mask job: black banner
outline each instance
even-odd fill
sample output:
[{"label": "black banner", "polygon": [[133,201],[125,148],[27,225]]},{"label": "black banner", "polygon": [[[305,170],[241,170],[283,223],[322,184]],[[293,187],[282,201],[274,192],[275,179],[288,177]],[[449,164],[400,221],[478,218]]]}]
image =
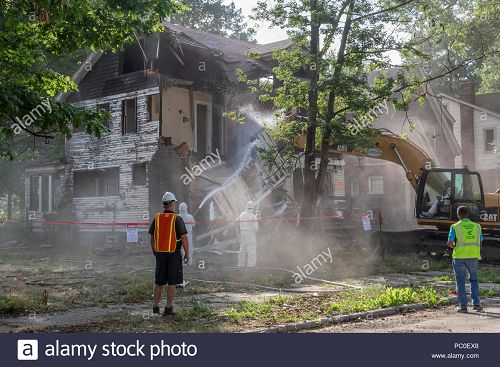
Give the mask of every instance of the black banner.
[{"label": "black banner", "polygon": [[69,366],[73,367],[84,366],[200,366],[219,367],[231,366],[244,367],[269,366],[306,367],[318,365],[327,366],[343,365],[348,366],[423,366],[460,364],[482,362],[497,365],[499,358],[499,334],[305,334],[67,334],[51,333],[47,334],[0,334],[1,366]]}]

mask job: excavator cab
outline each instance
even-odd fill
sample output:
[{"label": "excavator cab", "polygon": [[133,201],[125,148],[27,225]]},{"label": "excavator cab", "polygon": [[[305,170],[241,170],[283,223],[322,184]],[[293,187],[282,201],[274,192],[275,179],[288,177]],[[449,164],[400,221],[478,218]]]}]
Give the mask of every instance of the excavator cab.
[{"label": "excavator cab", "polygon": [[459,206],[464,205],[468,207],[470,211],[470,217],[472,220],[479,221],[485,208],[485,204],[483,188],[479,173],[470,171],[466,168],[462,169],[455,169],[434,168],[424,170],[419,178],[417,190],[416,205],[416,210],[417,218],[435,221],[457,221],[456,211]]}]

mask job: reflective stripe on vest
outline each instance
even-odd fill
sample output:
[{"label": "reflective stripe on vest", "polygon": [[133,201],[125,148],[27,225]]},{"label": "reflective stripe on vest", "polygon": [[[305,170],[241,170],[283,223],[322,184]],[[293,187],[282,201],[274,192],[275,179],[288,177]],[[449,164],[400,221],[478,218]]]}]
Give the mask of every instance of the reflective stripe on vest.
[{"label": "reflective stripe on vest", "polygon": [[481,259],[480,253],[481,239],[480,241],[481,228],[479,225],[469,220],[462,220],[452,225],[455,230],[456,236],[456,245],[453,251],[453,258],[474,258]]},{"label": "reflective stripe on vest", "polygon": [[176,215],[172,213],[157,213],[155,219],[155,252],[166,252],[173,253],[176,249],[177,241],[175,227]]}]

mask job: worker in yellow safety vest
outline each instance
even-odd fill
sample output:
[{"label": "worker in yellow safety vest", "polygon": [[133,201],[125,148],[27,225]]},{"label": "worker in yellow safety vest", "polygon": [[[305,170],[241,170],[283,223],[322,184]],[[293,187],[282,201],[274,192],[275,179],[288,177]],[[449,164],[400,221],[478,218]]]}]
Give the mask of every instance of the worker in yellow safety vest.
[{"label": "worker in yellow safety vest", "polygon": [[177,200],[173,193],[168,192],[162,197],[164,212],[156,214],[150,227],[149,232],[151,236],[151,245],[153,253],[156,257],[155,282],[153,301],[153,315],[159,315],[159,304],[163,286],[168,284],[167,293],[167,303],[163,315],[173,315],[173,302],[176,290],[176,285],[183,284],[183,266],[182,261],[181,248],[184,248],[184,262],[189,262],[189,244],[186,227],[183,218],[175,214]]},{"label": "worker in yellow safety vest", "polygon": [[471,297],[474,311],[482,311],[483,309],[480,303],[478,275],[478,265],[481,258],[480,252],[483,239],[481,227],[479,224],[475,223],[469,219],[469,209],[465,206],[459,206],[457,209],[457,214],[459,221],[451,226],[448,238],[448,247],[453,248],[453,266],[456,282],[456,287],[458,298],[458,312],[467,313],[467,307],[468,303],[465,284],[467,273],[469,274],[469,280],[471,287]]}]

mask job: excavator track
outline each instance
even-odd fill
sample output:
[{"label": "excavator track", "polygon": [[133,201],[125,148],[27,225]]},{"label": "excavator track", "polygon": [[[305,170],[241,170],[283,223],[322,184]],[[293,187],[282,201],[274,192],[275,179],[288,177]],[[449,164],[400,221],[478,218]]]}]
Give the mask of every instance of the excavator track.
[{"label": "excavator track", "polygon": [[[448,231],[423,228],[407,231],[382,231],[374,232],[370,239],[371,246],[375,248],[378,246],[382,251],[392,253],[416,253],[425,254],[433,256],[451,256],[451,252],[447,246]],[[500,235],[496,233],[484,233],[484,239],[481,252],[483,261],[493,264],[500,264]]]}]

